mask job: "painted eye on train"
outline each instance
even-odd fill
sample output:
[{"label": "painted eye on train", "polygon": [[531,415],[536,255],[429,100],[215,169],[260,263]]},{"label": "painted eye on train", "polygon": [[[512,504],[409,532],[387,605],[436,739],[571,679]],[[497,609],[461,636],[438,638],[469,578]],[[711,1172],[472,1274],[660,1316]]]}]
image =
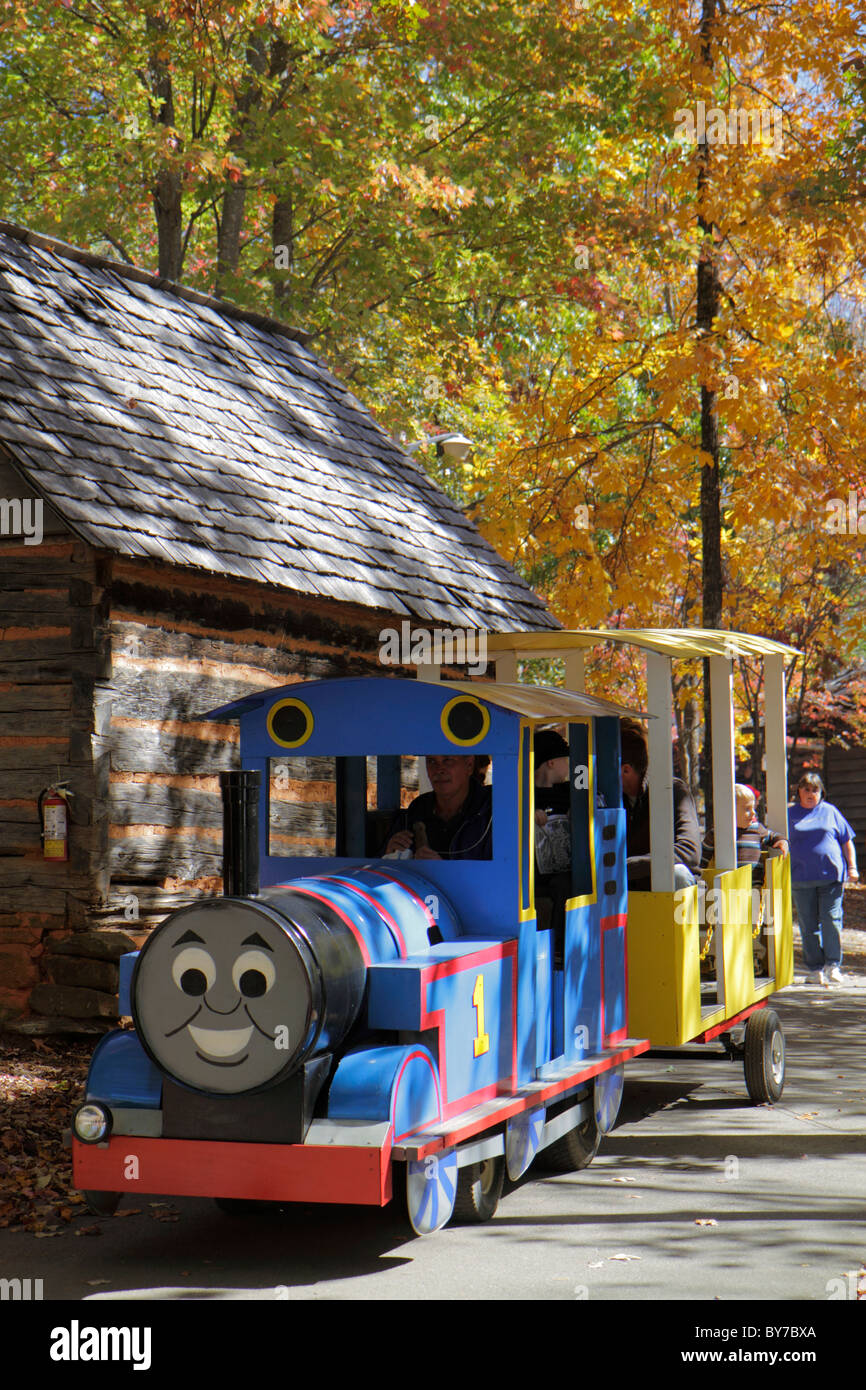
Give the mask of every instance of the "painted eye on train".
[{"label": "painted eye on train", "polygon": [[241,954],[235,962],[232,971],[232,979],[236,989],[246,998],[258,998],[269,992],[276,978],[276,973],[273,961],[260,950],[250,950]]},{"label": "painted eye on train", "polygon": [[276,702],[271,708],[267,717],[267,730],[274,742],[285,748],[295,748],[305,743],[309,738],[313,730],[314,722],[313,714],[308,705],[296,698],[286,698]]},{"label": "painted eye on train", "polygon": [[464,747],[474,746],[484,738],[490,727],[490,715],[488,709],[479,701],[472,697],[461,696],[450,700],[442,710],[440,722],[442,730],[451,743]]},{"label": "painted eye on train", "polygon": [[172,977],[176,986],[189,996],[202,996],[214,985],[216,977],[216,966],[210,954],[200,947],[187,947],[172,961]]}]

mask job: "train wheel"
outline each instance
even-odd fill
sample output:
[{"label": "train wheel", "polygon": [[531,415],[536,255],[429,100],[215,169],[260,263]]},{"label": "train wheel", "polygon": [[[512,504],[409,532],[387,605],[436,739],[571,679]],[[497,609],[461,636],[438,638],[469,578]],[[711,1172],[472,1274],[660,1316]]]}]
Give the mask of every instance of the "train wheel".
[{"label": "train wheel", "polygon": [[751,1098],[756,1104],[777,1102],[782,1096],[785,1077],[785,1040],[782,1026],[776,1013],[769,1009],[762,1009],[750,1015],[746,1025],[744,1044],[744,1070],[747,1089]]},{"label": "train wheel", "polygon": [[265,1200],[218,1197],[213,1200],[218,1209],[226,1215],[241,1217],[261,1214],[273,1209],[274,1203]]},{"label": "train wheel", "polygon": [[458,1176],[456,1152],[451,1150],[443,1154],[429,1156],[420,1160],[409,1160],[406,1164],[405,1188],[406,1214],[413,1231],[418,1235],[427,1235],[441,1228],[450,1218],[454,1210],[458,1184]]},{"label": "train wheel", "polygon": [[594,1111],[597,1127],[602,1134],[607,1134],[613,1129],[620,1107],[624,1083],[624,1067],[620,1065],[612,1068],[596,1077],[594,1084]]},{"label": "train wheel", "polygon": [[505,1166],[502,1156],[496,1156],[475,1164],[470,1164],[459,1171],[457,1191],[453,1215],[459,1220],[466,1222],[483,1222],[491,1219],[496,1212],[503,1188]]},{"label": "train wheel", "polygon": [[113,1216],[119,1204],[121,1194],[117,1192],[91,1191],[84,1191],[83,1195],[86,1207],[91,1214],[102,1216]]},{"label": "train wheel", "polygon": [[555,1173],[568,1173],[588,1167],[597,1153],[601,1138],[601,1132],[593,1115],[538,1154],[536,1165],[543,1171]]},{"label": "train wheel", "polygon": [[506,1127],[505,1146],[506,1169],[509,1180],[515,1183],[527,1171],[537,1152],[545,1120],[545,1112],[543,1107],[536,1110],[524,1112],[508,1122]]}]

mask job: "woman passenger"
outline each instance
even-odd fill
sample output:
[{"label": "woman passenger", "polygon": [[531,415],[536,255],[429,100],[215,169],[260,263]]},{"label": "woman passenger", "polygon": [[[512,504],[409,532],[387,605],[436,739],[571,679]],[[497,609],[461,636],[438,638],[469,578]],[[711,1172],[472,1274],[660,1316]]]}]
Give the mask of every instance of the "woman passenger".
[{"label": "woman passenger", "polygon": [[797,800],[789,809],[789,828],[792,886],[800,929],[804,956],[811,983],[822,985],[845,983],[841,971],[843,893],[846,879],[859,880],[854,845],[855,833],[836,807],[825,800],[822,780],[816,773],[806,773],[799,779]]}]

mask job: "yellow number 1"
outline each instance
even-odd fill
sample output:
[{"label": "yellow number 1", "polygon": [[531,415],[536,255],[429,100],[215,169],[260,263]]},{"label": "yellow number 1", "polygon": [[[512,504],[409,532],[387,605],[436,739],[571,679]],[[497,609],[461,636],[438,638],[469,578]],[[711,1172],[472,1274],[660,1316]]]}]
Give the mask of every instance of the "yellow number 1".
[{"label": "yellow number 1", "polygon": [[472,1000],[477,1016],[477,1034],[474,1040],[474,1056],[478,1057],[489,1051],[489,1035],[484,1032],[484,998],[483,975],[479,975],[476,980],[473,992]]}]

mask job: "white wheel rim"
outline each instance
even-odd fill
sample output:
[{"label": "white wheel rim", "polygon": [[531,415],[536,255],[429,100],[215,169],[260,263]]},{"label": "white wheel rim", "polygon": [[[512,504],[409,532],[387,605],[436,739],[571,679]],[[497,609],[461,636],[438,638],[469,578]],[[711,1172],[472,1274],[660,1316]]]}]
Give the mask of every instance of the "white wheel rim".
[{"label": "white wheel rim", "polygon": [[624,1083],[624,1070],[622,1066],[617,1066],[595,1078],[594,1089],[594,1108],[596,1125],[601,1133],[606,1134],[612,1129],[619,1111]]},{"label": "white wheel rim", "polygon": [[545,1114],[543,1108],[535,1111],[523,1113],[508,1122],[506,1129],[505,1151],[506,1157],[506,1170],[511,1181],[517,1181],[526,1171],[537,1153],[544,1124]]},{"label": "white wheel rim", "polygon": [[407,1203],[410,1223],[416,1234],[425,1235],[440,1229],[448,1220],[453,1212],[457,1188],[457,1158],[454,1149],[442,1155],[430,1155],[420,1161],[410,1160],[407,1164]]}]

